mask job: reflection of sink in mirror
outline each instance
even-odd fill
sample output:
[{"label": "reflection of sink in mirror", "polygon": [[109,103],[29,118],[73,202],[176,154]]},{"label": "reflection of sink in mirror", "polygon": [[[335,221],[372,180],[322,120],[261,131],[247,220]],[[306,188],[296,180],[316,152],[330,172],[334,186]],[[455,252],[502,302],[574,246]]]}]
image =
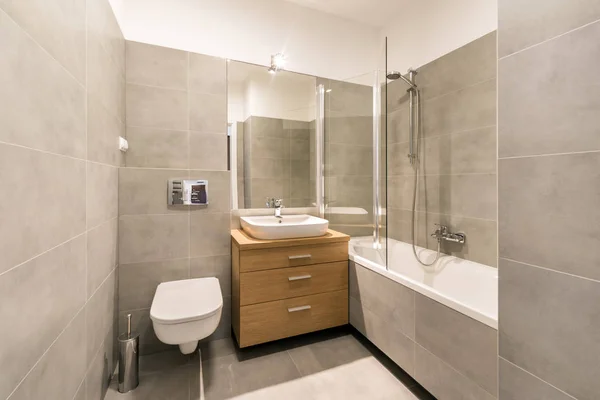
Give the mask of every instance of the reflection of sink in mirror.
[{"label": "reflection of sink in mirror", "polygon": [[329,223],[328,220],[308,215],[285,215],[280,218],[273,216],[240,217],[240,222],[243,230],[256,239],[262,239],[271,240],[321,236],[327,233]]}]

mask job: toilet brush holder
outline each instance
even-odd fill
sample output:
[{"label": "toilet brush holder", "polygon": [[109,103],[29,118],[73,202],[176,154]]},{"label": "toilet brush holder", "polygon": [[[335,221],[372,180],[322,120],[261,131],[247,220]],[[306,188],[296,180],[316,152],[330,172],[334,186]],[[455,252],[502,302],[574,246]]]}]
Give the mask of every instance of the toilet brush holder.
[{"label": "toilet brush holder", "polygon": [[127,332],[118,336],[119,352],[118,390],[121,393],[126,393],[136,388],[139,384],[139,334],[131,331],[131,314],[127,314]]}]

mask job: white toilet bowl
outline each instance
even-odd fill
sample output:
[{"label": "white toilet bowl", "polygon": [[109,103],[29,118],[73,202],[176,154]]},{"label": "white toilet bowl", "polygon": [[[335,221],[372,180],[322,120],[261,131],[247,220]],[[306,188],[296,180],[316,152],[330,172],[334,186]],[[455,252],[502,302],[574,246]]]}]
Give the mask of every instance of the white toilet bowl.
[{"label": "white toilet bowl", "polygon": [[183,354],[190,354],[195,350],[199,341],[212,334],[218,326],[222,314],[223,300],[218,278],[211,277],[167,282],[159,284],[154,296],[150,312],[150,316],[156,336],[165,344],[178,345]]}]

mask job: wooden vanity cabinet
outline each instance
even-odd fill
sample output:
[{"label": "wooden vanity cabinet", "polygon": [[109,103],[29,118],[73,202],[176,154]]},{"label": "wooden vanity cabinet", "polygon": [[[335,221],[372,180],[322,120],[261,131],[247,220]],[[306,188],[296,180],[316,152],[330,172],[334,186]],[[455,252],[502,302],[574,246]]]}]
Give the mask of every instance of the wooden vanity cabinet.
[{"label": "wooden vanity cabinet", "polygon": [[232,230],[232,323],[234,332],[240,348],[337,326],[348,324],[348,246],[349,236],[332,230],[324,236],[312,238],[273,240],[259,240],[251,237],[241,230]]}]

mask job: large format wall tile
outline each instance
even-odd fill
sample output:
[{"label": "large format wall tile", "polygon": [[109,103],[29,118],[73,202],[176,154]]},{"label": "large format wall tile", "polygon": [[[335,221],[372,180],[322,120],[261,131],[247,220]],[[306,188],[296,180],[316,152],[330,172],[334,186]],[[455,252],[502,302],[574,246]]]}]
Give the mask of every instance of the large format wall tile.
[{"label": "large format wall tile", "polygon": [[72,399],[84,377],[87,367],[85,349],[85,313],[81,310],[65,329],[56,341],[11,396],[9,400],[52,399]]},{"label": "large format wall tile", "polygon": [[499,398],[502,400],[520,400],[524,399],[531,400],[573,400],[573,397],[568,395],[511,363],[500,357],[499,362]]},{"label": "large format wall tile", "polygon": [[126,81],[130,83],[167,88],[183,90],[187,90],[188,78],[188,53],[183,51],[136,42],[126,41]]},{"label": "large format wall tile", "polygon": [[206,133],[221,133],[225,135],[227,131],[227,97],[223,94],[214,94],[189,92],[189,126],[191,130]]},{"label": "large format wall tile", "polygon": [[87,41],[87,61],[88,65],[87,72],[87,84],[88,94],[94,97],[114,116],[123,122],[125,119],[125,81],[123,66],[116,63],[103,45],[102,38],[90,34]]},{"label": "large format wall tile", "polygon": [[422,295],[417,293],[415,306],[416,326],[416,342],[430,352],[443,360],[455,369],[492,394],[497,392],[497,331],[479,322]]},{"label": "large format wall tile", "polygon": [[118,168],[91,162],[87,164],[87,181],[86,185],[87,213],[87,224],[88,228],[92,228],[118,216]]},{"label": "large format wall tile", "polygon": [[[112,350],[116,335],[112,332],[107,334],[101,347],[88,367],[88,369],[85,381],[85,395],[87,400],[104,400],[112,374],[112,368],[114,365],[114,354]],[[111,365],[111,369],[107,367]]]},{"label": "large format wall tile", "polygon": [[186,91],[176,90],[130,84],[127,84],[127,126],[169,129],[178,130],[186,130],[188,127],[188,97]]},{"label": "large format wall tile", "polygon": [[115,302],[117,298],[116,288],[117,290],[116,273],[114,270],[96,291],[92,295],[85,308],[86,322],[87,364],[92,363],[95,356],[101,347],[107,333],[112,330],[115,318]]},{"label": "large format wall tile", "polygon": [[195,92],[221,95],[227,92],[227,61],[222,58],[215,57],[199,54],[189,53],[189,92]]},{"label": "large format wall tile", "polygon": [[566,392],[578,399],[595,399],[600,391],[600,382],[597,378],[600,374],[600,320],[598,316],[598,304],[600,304],[600,283],[553,271],[506,260],[500,258],[499,347],[500,356]]},{"label": "large format wall tile", "polygon": [[[463,175],[444,175],[440,176],[440,183],[439,192],[440,212],[455,215],[476,218],[491,220],[495,220],[497,215],[497,181],[496,174],[465,174]],[[436,196],[436,192],[430,193],[431,196]],[[436,211],[428,207],[428,211]]]},{"label": "large format wall tile", "polygon": [[85,234],[74,239],[0,276],[0,318],[5,326],[11,327],[0,331],[0,364],[7,366],[0,375],[0,398],[6,398],[68,324],[86,302]]},{"label": "large format wall tile", "polygon": [[189,174],[188,170],[157,169],[119,168],[119,215],[172,214],[187,214],[188,208],[184,206],[168,206],[167,201],[167,184],[168,180],[177,178],[184,179],[188,178]]},{"label": "large format wall tile", "polygon": [[[600,78],[597,67],[600,62],[600,49],[597,39],[600,35],[600,21],[574,32],[499,61],[499,157],[573,152],[578,151],[600,150],[600,135],[597,130],[600,123]],[[597,5],[598,17],[600,17],[600,5]],[[578,9],[581,5],[564,9]]]},{"label": "large format wall tile", "polygon": [[438,135],[463,131],[496,125],[496,80],[492,79],[485,82],[470,86],[427,101],[422,101],[422,137],[430,137]]},{"label": "large format wall tile", "polygon": [[195,278],[214,277],[218,278],[223,296],[226,297],[231,297],[231,255],[221,255],[217,256],[211,256],[192,258],[190,260],[190,278]]},{"label": "large format wall tile", "polygon": [[[108,57],[112,59],[120,72],[125,75],[125,40],[122,34],[111,5],[109,1],[105,0],[87,0],[86,4],[87,12],[87,31],[88,37],[97,42],[103,47]],[[125,90],[121,88],[121,93]]]},{"label": "large format wall tile", "polygon": [[188,168],[189,164],[188,159],[189,147],[189,135],[188,131],[157,129],[137,127],[127,127],[127,139],[129,143],[129,148],[125,157],[125,166],[130,167],[161,168]]},{"label": "large format wall tile", "polygon": [[0,182],[2,187],[10,188],[0,200],[0,217],[3,221],[0,225],[0,271],[4,271],[72,238],[85,231],[85,162],[74,159],[31,150],[20,147],[0,144]]},{"label": "large format wall tile", "polygon": [[36,41],[82,84],[85,84],[85,35],[86,27],[85,22],[86,0],[58,0],[54,1],[34,0],[0,0],[0,7],[28,33]]},{"label": "large format wall tile", "polygon": [[503,0],[498,2],[498,51],[500,58],[507,55],[544,41],[594,21],[600,19],[600,4],[594,0],[582,0],[576,3],[566,2],[559,0],[531,0],[524,2],[517,0]]},{"label": "large format wall tile", "polygon": [[[87,102],[87,160],[117,166],[121,165],[122,154],[118,148],[118,139],[120,136],[125,137],[125,128],[124,123],[120,121],[118,117],[113,115],[97,100],[93,96],[88,96]],[[127,154],[129,158],[131,147]],[[133,146],[129,137],[130,146]]]},{"label": "large format wall tile", "polygon": [[118,220],[116,217],[87,232],[87,293],[89,298],[106,278],[117,266],[118,225]]},{"label": "large format wall tile", "polygon": [[128,310],[150,308],[158,284],[165,282],[186,279],[190,278],[189,258],[182,258],[180,259],[168,260],[156,262],[149,262],[133,264],[120,264],[119,269],[119,310]]},{"label": "large format wall tile", "polygon": [[191,169],[224,171],[228,169],[227,162],[227,135],[220,133],[208,133],[190,132],[189,145],[189,165]]},{"label": "large format wall tile", "polygon": [[[0,114],[0,140],[6,142],[85,159],[86,137],[85,87],[76,80],[55,60],[51,57],[10,19],[0,9],[0,46],[2,50],[0,61],[0,84],[2,91],[0,98],[0,108],[7,111]],[[27,10],[27,2],[10,1],[12,8]]]},{"label": "large format wall tile", "polygon": [[600,152],[593,153],[510,159],[499,160],[499,243],[500,257],[506,258],[600,280],[600,249],[598,245],[600,238],[600,226],[594,222],[600,220]]},{"label": "large format wall tile", "polygon": [[[493,31],[419,68],[415,79],[420,89],[421,99],[426,100],[459,89],[495,78],[497,61],[496,44],[496,31]],[[399,85],[406,85],[402,81]]]},{"label": "large format wall tile", "polygon": [[451,400],[493,400],[497,398],[480,387],[440,359],[419,345],[416,345],[415,353],[415,371],[414,376],[417,381],[438,399]]},{"label": "large format wall tile", "polygon": [[185,257],[189,256],[190,231],[189,226],[189,217],[187,213],[183,215],[155,215],[121,216],[119,223],[119,256],[120,264],[124,264],[151,261],[157,261]]},{"label": "large format wall tile", "polygon": [[195,257],[230,254],[230,213],[192,213],[190,219],[191,249],[190,253],[191,257]]}]

